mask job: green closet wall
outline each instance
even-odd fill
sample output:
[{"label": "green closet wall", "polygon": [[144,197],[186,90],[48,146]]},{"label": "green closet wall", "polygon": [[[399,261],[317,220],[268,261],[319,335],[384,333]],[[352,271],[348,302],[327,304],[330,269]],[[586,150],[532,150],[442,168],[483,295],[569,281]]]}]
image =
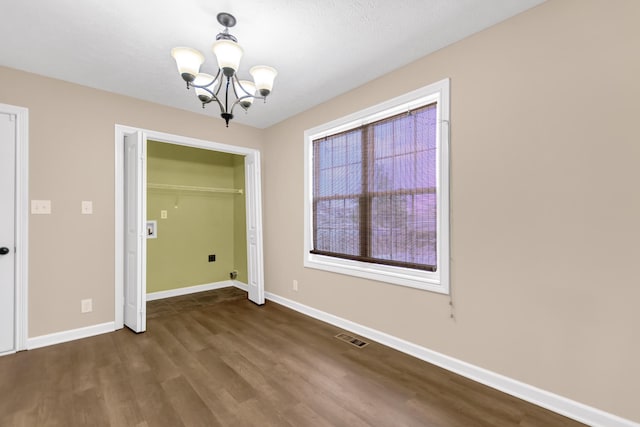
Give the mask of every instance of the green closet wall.
[{"label": "green closet wall", "polygon": [[[157,239],[147,239],[147,293],[156,292],[229,280],[229,273],[234,270],[238,272],[237,280],[247,284],[246,229],[244,183],[244,157],[230,154],[152,141],[147,142],[147,183],[219,188],[242,189],[244,194],[215,193],[147,188],[147,219],[157,221]],[[208,254],[216,254],[216,262],[208,262]],[[161,219],[161,210],[167,210],[167,219]]]}]

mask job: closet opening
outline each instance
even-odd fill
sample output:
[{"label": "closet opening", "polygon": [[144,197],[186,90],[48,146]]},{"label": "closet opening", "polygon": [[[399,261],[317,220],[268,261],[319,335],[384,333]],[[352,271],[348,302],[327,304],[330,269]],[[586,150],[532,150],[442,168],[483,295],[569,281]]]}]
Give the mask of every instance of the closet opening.
[{"label": "closet opening", "polygon": [[160,142],[148,139],[147,144],[147,231],[146,296],[148,301],[233,286],[246,290],[248,282],[244,161],[245,156]]},{"label": "closet opening", "polygon": [[146,301],[229,286],[234,286],[247,291],[247,298],[258,305],[264,304],[260,155],[258,150],[124,126],[116,125],[116,177],[115,182],[116,228],[115,329],[126,326],[136,332],[146,331]]}]

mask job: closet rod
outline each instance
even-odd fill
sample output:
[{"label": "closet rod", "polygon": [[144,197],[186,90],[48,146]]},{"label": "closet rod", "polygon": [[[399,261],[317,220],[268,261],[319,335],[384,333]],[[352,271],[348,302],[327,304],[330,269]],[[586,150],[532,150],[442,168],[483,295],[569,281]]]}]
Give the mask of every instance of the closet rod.
[{"label": "closet rod", "polygon": [[167,190],[186,191],[209,192],[214,193],[243,194],[243,189],[223,188],[205,187],[177,185],[167,184],[151,183],[147,183],[147,187],[153,189],[162,189]]}]

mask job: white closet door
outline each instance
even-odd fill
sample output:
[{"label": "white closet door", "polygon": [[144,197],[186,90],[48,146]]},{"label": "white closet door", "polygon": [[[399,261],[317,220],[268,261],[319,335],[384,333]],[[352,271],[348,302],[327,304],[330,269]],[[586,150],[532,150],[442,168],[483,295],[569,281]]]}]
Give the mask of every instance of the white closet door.
[{"label": "white closet door", "polygon": [[11,114],[0,113],[0,353],[15,350],[15,218],[15,160],[16,138],[16,116]]},{"label": "white closet door", "polygon": [[146,328],[146,230],[145,222],[146,214],[146,137],[141,131],[125,136],[124,146],[124,197],[125,205],[124,226],[125,230],[124,291],[124,324],[135,332],[144,332]]},{"label": "white closet door", "polygon": [[246,212],[247,224],[248,278],[248,298],[253,302],[259,305],[264,304],[263,254],[262,233],[262,221],[260,181],[260,171],[259,154],[257,153],[245,157],[246,198],[247,206]]}]

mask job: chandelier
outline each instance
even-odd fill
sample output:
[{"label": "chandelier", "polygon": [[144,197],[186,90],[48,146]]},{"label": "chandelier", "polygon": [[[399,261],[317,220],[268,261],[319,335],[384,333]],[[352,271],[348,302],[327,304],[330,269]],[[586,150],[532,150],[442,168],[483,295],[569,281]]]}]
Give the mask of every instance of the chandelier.
[{"label": "chandelier", "polygon": [[186,82],[188,90],[192,85],[203,108],[213,101],[217,102],[223,119],[228,127],[230,121],[233,117],[234,108],[238,105],[247,112],[255,99],[262,99],[266,101],[266,97],[271,93],[277,72],[274,68],[263,65],[254,66],[249,71],[254,81],[238,80],[237,73],[243,53],[242,47],[237,43],[237,39],[229,33],[229,28],[235,26],[237,20],[231,14],[222,12],[217,15],[217,21],[226,28],[216,36],[216,40],[212,46],[212,51],[216,57],[218,65],[218,70],[215,76],[199,72],[200,68],[204,61],[204,57],[198,50],[186,47],[176,47],[171,50],[171,55],[176,61],[179,73]]}]

